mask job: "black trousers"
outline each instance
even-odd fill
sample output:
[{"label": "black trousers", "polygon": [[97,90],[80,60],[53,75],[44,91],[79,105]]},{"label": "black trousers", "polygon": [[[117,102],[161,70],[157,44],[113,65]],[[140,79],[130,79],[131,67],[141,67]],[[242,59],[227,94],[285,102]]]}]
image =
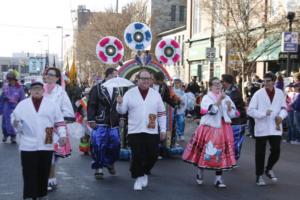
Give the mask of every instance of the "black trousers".
[{"label": "black trousers", "polygon": [[53,151],[21,151],[21,160],[23,175],[24,186],[23,191],[23,198],[35,198],[42,197],[47,195],[47,189],[48,181],[50,170],[51,162]]},{"label": "black trousers", "polygon": [[266,144],[267,142],[268,141],[270,145],[270,153],[266,167],[266,170],[271,170],[278,160],[280,156],[280,150],[281,140],[281,136],[265,136],[263,137],[256,137],[256,147],[255,151],[256,171],[256,175],[259,176],[263,174],[264,173],[265,161]]},{"label": "black trousers", "polygon": [[157,134],[137,133],[139,134],[129,134],[128,137],[128,141],[132,151],[132,156],[130,169],[132,178],[137,178],[145,175],[146,174],[150,174],[151,170],[155,164],[157,160],[159,149],[159,135]]}]

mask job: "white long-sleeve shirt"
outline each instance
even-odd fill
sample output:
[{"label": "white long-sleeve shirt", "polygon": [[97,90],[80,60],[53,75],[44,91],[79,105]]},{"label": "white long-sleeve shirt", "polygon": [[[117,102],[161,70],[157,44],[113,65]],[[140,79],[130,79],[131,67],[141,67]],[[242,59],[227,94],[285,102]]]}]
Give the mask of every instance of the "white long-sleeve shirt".
[{"label": "white long-sleeve shirt", "polygon": [[22,151],[28,151],[49,150],[53,150],[54,146],[53,143],[45,144],[46,134],[46,129],[57,127],[57,132],[53,132],[52,137],[53,142],[54,140],[54,134],[58,134],[60,138],[66,136],[66,129],[62,113],[57,105],[52,102],[51,100],[44,96],[42,100],[39,109],[37,113],[31,98],[27,98],[19,103],[11,115],[11,124],[16,120],[20,122],[19,125],[20,127],[17,129],[19,133],[20,141],[19,149]]},{"label": "white long-sleeve shirt", "polygon": [[[160,128],[160,132],[166,132],[166,116],[165,107],[163,103],[162,99],[159,93],[153,89],[149,88],[146,98],[144,100],[138,88],[139,87],[134,87],[125,93],[122,104],[117,104],[116,110],[121,114],[124,114],[128,112],[128,134],[141,133],[158,134],[158,124]],[[155,116],[154,122],[155,124],[155,128],[148,128],[149,120],[150,116]]]},{"label": "white long-sleeve shirt", "polygon": [[[232,100],[231,100],[229,96],[226,95],[219,106],[216,105],[217,101],[217,99],[213,93],[212,92],[208,92],[203,98],[201,104],[201,110],[202,114],[206,114],[201,118],[200,123],[200,125],[205,125],[210,126],[216,128],[220,128],[222,123],[222,117],[226,123],[232,123],[231,118],[233,118],[238,117],[239,113],[237,112],[236,107]],[[231,102],[231,111],[228,111],[226,103],[226,102]]]},{"label": "white long-sleeve shirt", "polygon": [[57,85],[56,85],[50,93],[45,93],[44,96],[48,97],[52,102],[58,105],[64,117],[75,117],[75,116],[71,101],[66,92],[61,86]]},{"label": "white long-sleeve shirt", "polygon": [[[253,96],[250,102],[248,107],[247,114],[255,119],[255,136],[258,137],[273,135],[282,135],[282,125],[279,126],[281,126],[281,130],[277,130],[276,128],[275,119],[276,116],[280,116],[283,120],[287,115],[287,110],[286,99],[284,94],[281,90],[274,87],[275,91],[274,98],[273,96],[273,101],[271,102],[265,88],[263,88],[257,91]],[[270,117],[266,115],[267,110],[272,110]]]}]

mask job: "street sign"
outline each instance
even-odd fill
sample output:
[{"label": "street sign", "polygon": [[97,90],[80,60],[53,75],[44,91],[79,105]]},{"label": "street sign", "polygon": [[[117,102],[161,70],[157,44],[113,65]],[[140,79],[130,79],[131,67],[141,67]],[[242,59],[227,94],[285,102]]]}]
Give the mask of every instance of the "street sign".
[{"label": "street sign", "polygon": [[216,48],[210,47],[211,48],[206,48],[206,58],[210,60],[208,61],[214,61],[214,60],[216,53]]},{"label": "street sign", "polygon": [[283,32],[282,35],[282,42],[281,46],[282,48],[282,52],[294,52],[294,53],[298,52],[298,32]]},{"label": "street sign", "polygon": [[[288,57],[288,53],[284,52],[280,52],[282,53],[279,53],[279,59],[282,60],[286,60]],[[298,60],[298,56],[299,57],[297,53],[290,53],[290,59],[293,60]]]}]

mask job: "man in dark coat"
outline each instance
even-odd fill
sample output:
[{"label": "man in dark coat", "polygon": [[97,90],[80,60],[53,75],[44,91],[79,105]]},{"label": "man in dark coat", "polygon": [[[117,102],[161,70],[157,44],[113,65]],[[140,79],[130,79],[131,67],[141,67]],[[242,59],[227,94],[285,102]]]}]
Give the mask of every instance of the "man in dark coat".
[{"label": "man in dark coat", "polygon": [[247,115],[245,107],[245,104],[243,100],[242,95],[238,88],[234,85],[234,78],[232,75],[228,74],[223,74],[222,77],[222,82],[226,95],[228,95],[234,103],[236,107],[240,114],[241,115],[237,118],[233,118],[231,123],[233,130],[234,135],[235,151],[235,156],[237,160],[240,156],[241,149],[244,138],[245,130],[247,122]]},{"label": "man in dark coat", "polygon": [[117,76],[117,70],[113,68],[108,68],[105,73],[105,79],[101,82],[93,87],[89,95],[89,98],[87,110],[87,115],[88,121],[90,125],[93,130],[91,136],[91,150],[93,162],[92,163],[92,167],[95,171],[95,179],[103,179],[103,167],[107,168],[110,174],[115,174],[114,162],[119,158],[120,148],[119,123],[119,115],[116,109],[116,98],[119,94],[117,88],[104,87],[103,84],[106,81]]}]

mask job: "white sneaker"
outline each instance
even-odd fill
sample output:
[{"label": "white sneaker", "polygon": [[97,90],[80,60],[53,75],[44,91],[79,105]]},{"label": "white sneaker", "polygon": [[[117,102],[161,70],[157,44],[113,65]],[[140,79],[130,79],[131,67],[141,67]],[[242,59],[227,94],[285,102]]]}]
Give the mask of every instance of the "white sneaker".
[{"label": "white sneaker", "polygon": [[196,178],[196,182],[198,185],[202,185],[203,183],[203,177],[198,174],[197,174]]},{"label": "white sneaker", "polygon": [[138,177],[135,182],[134,185],[134,190],[137,191],[141,191],[142,189],[141,177]]},{"label": "white sneaker", "polygon": [[148,175],[145,174],[143,177],[140,177],[141,181],[142,188],[143,187],[147,187],[148,185]]},{"label": "white sneaker", "polygon": [[216,184],[214,185],[218,188],[226,188],[226,186],[223,181],[221,177],[220,179],[216,179],[214,184]]},{"label": "white sneaker", "polygon": [[277,178],[272,170],[267,170],[265,173],[268,178],[270,178],[273,183],[276,183],[278,180],[278,178]]},{"label": "white sneaker", "polygon": [[265,186],[266,184],[266,183],[263,178],[262,176],[257,176],[256,183],[258,186]]}]

